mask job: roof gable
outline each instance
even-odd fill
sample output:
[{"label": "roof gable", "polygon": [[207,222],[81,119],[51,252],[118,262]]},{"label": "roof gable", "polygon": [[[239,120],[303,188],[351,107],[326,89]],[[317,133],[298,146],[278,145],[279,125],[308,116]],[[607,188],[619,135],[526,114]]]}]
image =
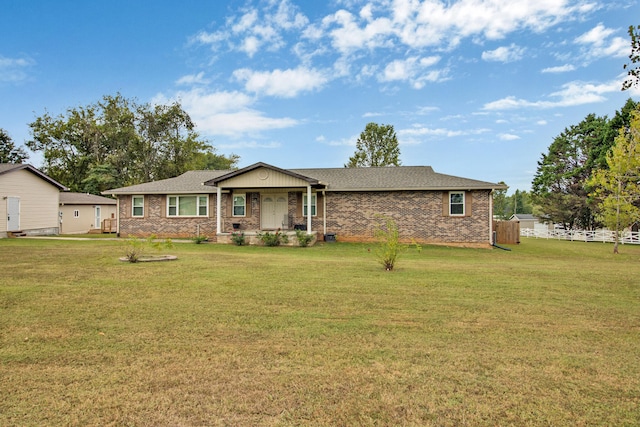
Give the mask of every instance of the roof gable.
[{"label": "roof gable", "polygon": [[292,170],[281,169],[265,163],[259,162],[247,167],[226,174],[206,182],[205,185],[211,185],[222,188],[229,187],[261,188],[268,187],[272,188],[277,187],[290,187],[305,186],[309,185],[316,186],[320,184],[317,179],[297,173]]},{"label": "roof gable", "polygon": [[68,191],[69,189],[55,180],[45,174],[36,168],[29,164],[12,164],[0,163],[0,175],[6,174],[20,170],[25,170],[37,176],[62,191]]}]

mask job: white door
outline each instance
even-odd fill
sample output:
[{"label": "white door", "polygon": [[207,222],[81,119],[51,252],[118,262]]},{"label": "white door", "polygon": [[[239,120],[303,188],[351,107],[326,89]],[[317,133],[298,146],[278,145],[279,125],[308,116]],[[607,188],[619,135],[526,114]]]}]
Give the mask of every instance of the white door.
[{"label": "white door", "polygon": [[262,196],[261,213],[261,229],[273,229],[282,228],[288,225],[288,209],[287,194],[268,194]]},{"label": "white door", "polygon": [[101,229],[101,207],[99,206],[95,206],[95,220],[94,229]]},{"label": "white door", "polygon": [[20,231],[20,199],[17,197],[7,197],[7,231]]}]

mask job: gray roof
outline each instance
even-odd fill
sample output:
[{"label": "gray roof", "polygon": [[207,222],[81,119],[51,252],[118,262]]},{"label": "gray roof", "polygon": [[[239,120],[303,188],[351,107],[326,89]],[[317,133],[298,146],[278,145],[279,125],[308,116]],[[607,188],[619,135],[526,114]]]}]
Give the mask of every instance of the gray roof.
[{"label": "gray roof", "polygon": [[235,176],[254,169],[258,165],[298,176],[308,177],[312,181],[316,181],[328,191],[386,191],[409,190],[463,190],[486,189],[507,189],[505,185],[437,173],[429,166],[409,166],[358,168],[327,168],[305,169],[290,169],[284,170],[260,163],[235,171],[226,170],[212,171],[191,171],[177,177],[149,183],[105,191],[103,194],[169,194],[192,193],[216,193],[216,187],[203,184],[208,181],[215,181],[218,177],[227,178],[223,175]]},{"label": "gray roof", "polygon": [[61,205],[116,205],[117,203],[115,199],[85,193],[63,192],[59,197]]},{"label": "gray roof", "polygon": [[513,214],[510,219],[529,220],[538,220],[538,218],[532,214]]},{"label": "gray roof", "polygon": [[20,170],[26,170],[30,172],[63,191],[68,191],[69,189],[55,180],[45,174],[36,168],[29,164],[16,164],[0,163],[0,175]]},{"label": "gray roof", "polygon": [[169,194],[216,193],[216,188],[211,186],[205,186],[203,182],[213,179],[232,171],[229,170],[211,170],[209,171],[189,171],[177,177],[119,188],[104,191],[101,193],[106,195],[133,194]]},{"label": "gray roof", "polygon": [[484,189],[501,189],[503,185],[492,183],[437,173],[429,166],[400,166],[396,167],[341,168],[309,169],[296,169],[290,170],[295,173],[316,178],[322,183],[326,185],[326,189],[332,191],[378,191],[401,190],[461,190]]}]

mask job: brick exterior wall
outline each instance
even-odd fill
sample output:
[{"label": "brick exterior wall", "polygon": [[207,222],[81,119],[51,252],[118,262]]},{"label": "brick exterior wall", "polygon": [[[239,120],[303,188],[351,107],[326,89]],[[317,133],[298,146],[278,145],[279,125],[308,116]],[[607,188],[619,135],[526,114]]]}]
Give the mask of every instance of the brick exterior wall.
[{"label": "brick exterior wall", "polygon": [[153,234],[160,238],[192,238],[197,236],[199,230],[201,236],[207,236],[211,239],[215,238],[216,232],[216,195],[209,195],[209,213],[208,217],[179,218],[167,217],[166,212],[166,195],[144,195],[144,217],[132,217],[132,196],[119,196],[120,237],[147,237]]},{"label": "brick exterior wall", "polygon": [[[490,244],[490,190],[471,191],[466,208],[471,210],[470,216],[454,217],[443,214],[444,197],[449,192],[433,191],[358,192],[330,192],[326,194],[326,221],[328,233],[335,233],[339,241],[371,241],[374,237],[374,226],[377,215],[389,216],[396,222],[403,240],[429,243],[485,245]],[[197,235],[199,226],[200,235],[208,236],[211,241],[216,241],[216,194],[209,196],[209,216],[205,218],[166,218],[166,195],[144,195],[145,218],[132,218],[131,196],[120,196],[120,235],[144,237],[154,234],[160,238],[191,238]],[[227,194],[222,195],[222,232],[232,232],[232,223],[239,223],[241,230],[259,230],[260,218],[260,198],[258,193],[247,193],[247,216],[242,218],[232,217],[230,208],[231,196]],[[288,203],[289,229],[293,228],[294,224],[307,224],[306,218],[302,216],[300,204],[302,192],[289,192]],[[322,195],[318,192],[317,207],[317,216],[312,218],[312,230],[317,231],[321,237],[324,232],[324,203]]]},{"label": "brick exterior wall", "polygon": [[374,224],[377,215],[384,215],[392,218],[398,226],[400,236],[406,241],[414,240],[423,243],[489,244],[490,239],[490,191],[471,191],[471,211],[470,216],[458,217],[443,215],[443,191],[400,191],[398,192],[371,192],[367,193],[337,192],[327,193],[327,232],[336,234],[340,241],[371,241],[374,237]]}]

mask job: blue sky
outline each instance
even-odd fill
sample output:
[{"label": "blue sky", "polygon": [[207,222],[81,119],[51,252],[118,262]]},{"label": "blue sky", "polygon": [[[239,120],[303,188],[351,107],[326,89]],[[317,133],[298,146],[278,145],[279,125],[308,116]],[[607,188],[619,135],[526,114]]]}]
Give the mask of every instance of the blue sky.
[{"label": "blue sky", "polygon": [[[0,124],[18,145],[29,139],[28,123],[46,112],[63,115],[68,108],[88,105],[116,92],[140,102],[161,103],[179,101],[195,121],[198,131],[223,154],[238,153],[241,167],[260,161],[284,168],[342,167],[355,150],[355,142],[368,122],[393,125],[400,141],[402,165],[431,165],[437,172],[494,182],[505,181],[512,190],[529,190],[540,156],[565,128],[578,123],[589,113],[612,116],[629,97],[640,101],[640,90],[620,92],[630,49],[627,27],[640,24],[640,0],[340,0],[330,1],[276,0],[88,1],[6,1],[0,15]],[[42,157],[32,153],[29,162],[41,167]]]}]

